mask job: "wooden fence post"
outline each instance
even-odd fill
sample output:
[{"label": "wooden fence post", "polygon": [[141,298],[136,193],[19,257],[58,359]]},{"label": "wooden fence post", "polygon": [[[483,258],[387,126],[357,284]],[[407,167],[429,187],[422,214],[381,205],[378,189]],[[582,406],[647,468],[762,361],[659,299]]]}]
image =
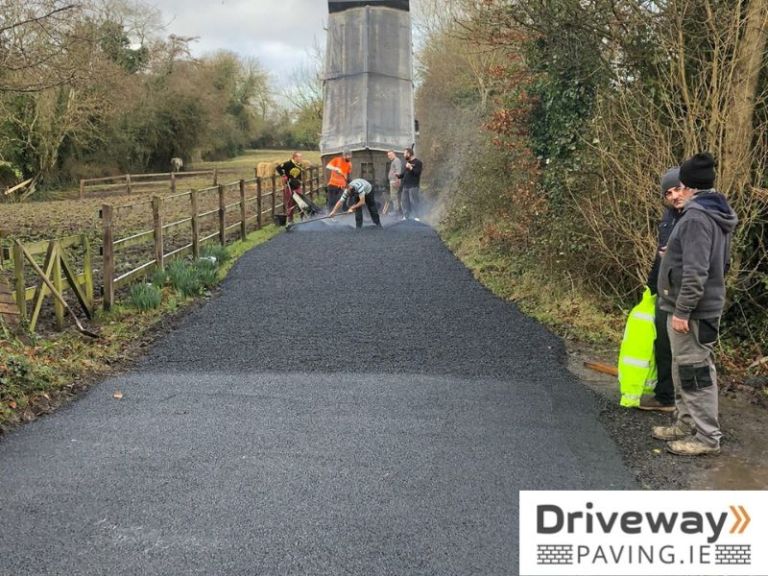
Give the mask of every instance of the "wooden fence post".
[{"label": "wooden fence post", "polygon": [[218,173],[217,168],[214,168],[213,171],[213,186],[217,186],[218,184]]},{"label": "wooden fence post", "polygon": [[106,204],[102,206],[101,213],[103,228],[103,234],[102,251],[103,261],[102,265],[103,271],[103,306],[106,311],[110,310],[114,301],[114,278],[115,266],[114,255],[113,232],[112,228],[113,222],[113,206]]},{"label": "wooden fence post", "polygon": [[271,215],[274,222],[275,211],[276,197],[276,176],[274,173],[271,177],[272,188],[271,193]]},{"label": "wooden fence post", "polygon": [[133,193],[132,192],[131,175],[130,174],[126,174],[126,179],[127,193],[129,194]]},{"label": "wooden fence post", "polygon": [[244,242],[247,236],[246,215],[245,190],[245,182],[242,178],[239,182],[240,196],[240,212],[241,220],[240,224],[241,240]]},{"label": "wooden fence post", "polygon": [[176,180],[175,173],[171,171],[170,178],[170,185],[171,193],[174,194],[176,193]]},{"label": "wooden fence post", "polygon": [[163,200],[161,196],[156,195],[152,197],[152,205],[154,228],[155,260],[157,268],[164,269],[164,249],[163,226],[162,210]]},{"label": "wooden fence post", "polygon": [[86,234],[81,234],[81,244],[84,251],[84,260],[83,258],[84,273],[85,293],[86,299],[91,310],[93,310],[94,288],[92,258],[92,252],[89,240]]},{"label": "wooden fence post", "polygon": [[190,193],[192,216],[191,215],[192,235],[192,243],[193,259],[197,260],[200,256],[199,235],[198,208],[198,201],[197,190],[191,190]]},{"label": "wooden fence post", "polygon": [[79,197],[80,199],[84,199],[85,187],[85,183],[84,179],[80,179],[80,186]]},{"label": "wooden fence post", "polygon": [[225,222],[226,218],[225,209],[225,194],[224,185],[218,185],[219,209],[219,230],[220,244],[224,247],[226,239]]},{"label": "wooden fence post", "polygon": [[257,192],[257,204],[256,202],[257,216],[256,223],[257,229],[262,229],[262,179],[258,176],[256,180]]},{"label": "wooden fence post", "polygon": [[21,319],[25,321],[27,317],[26,296],[26,289],[24,273],[24,257],[20,244],[14,243],[12,250],[13,257],[15,284],[15,293],[16,303],[19,310]]},{"label": "wooden fence post", "polygon": [[[62,249],[57,240],[52,240],[49,251],[53,256],[52,281],[55,288],[59,294],[63,294],[64,290],[62,275],[60,253]],[[54,297],[54,307],[57,326],[58,330],[64,330],[64,317],[65,309],[60,300]]]}]

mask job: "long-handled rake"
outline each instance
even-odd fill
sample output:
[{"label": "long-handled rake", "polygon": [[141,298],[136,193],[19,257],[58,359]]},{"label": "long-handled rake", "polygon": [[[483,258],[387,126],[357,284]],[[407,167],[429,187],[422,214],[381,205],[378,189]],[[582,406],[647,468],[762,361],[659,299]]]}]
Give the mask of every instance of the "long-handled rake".
[{"label": "long-handled rake", "polygon": [[329,215],[301,221],[294,223],[287,224],[285,228],[286,232],[290,232],[294,227],[319,221],[343,216],[353,214],[352,212],[345,212],[347,211],[332,215],[334,216]]}]

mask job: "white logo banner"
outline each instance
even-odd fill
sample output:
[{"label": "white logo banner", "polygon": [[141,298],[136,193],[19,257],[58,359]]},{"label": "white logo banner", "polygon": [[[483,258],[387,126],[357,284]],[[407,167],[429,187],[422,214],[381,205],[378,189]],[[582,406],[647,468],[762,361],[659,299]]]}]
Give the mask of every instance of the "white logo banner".
[{"label": "white logo banner", "polygon": [[520,491],[520,576],[597,575],[625,576],[685,575],[698,576],[764,576],[768,574],[768,492],[762,491]]}]

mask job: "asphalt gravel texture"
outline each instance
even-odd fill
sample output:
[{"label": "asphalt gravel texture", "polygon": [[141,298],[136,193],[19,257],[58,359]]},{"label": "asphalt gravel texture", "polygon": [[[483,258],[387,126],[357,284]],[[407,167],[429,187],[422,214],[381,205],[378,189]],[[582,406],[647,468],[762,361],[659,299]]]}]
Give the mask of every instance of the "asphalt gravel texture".
[{"label": "asphalt gravel texture", "polygon": [[4,576],[83,575],[499,575],[518,574],[518,491],[530,489],[622,489],[636,486],[611,439],[598,422],[595,397],[567,371],[562,341],[478,284],[426,224],[386,221],[384,230],[368,227],[358,231],[343,223],[301,225],[246,254],[232,270],[215,298],[189,315],[130,372],[100,383],[58,412],[15,431],[0,441],[0,574]]}]

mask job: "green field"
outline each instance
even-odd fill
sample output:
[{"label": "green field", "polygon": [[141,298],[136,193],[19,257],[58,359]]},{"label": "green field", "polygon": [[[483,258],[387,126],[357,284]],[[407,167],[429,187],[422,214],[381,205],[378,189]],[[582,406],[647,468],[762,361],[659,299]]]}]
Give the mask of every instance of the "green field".
[{"label": "green field", "polygon": [[[259,162],[278,161],[284,161],[289,159],[293,151],[291,150],[246,150],[244,154],[232,159],[222,161],[202,162],[197,162],[185,168],[189,170],[220,168],[224,169],[231,168],[254,168]],[[320,165],[320,155],[319,151],[299,151],[303,154],[304,161],[313,165]]]}]

